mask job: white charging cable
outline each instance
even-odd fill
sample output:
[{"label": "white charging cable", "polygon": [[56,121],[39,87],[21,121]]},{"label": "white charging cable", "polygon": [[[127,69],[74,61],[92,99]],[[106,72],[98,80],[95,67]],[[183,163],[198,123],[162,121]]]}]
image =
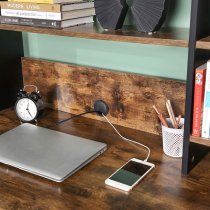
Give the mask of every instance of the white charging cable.
[{"label": "white charging cable", "polygon": [[122,139],[126,141],[130,142],[134,144],[136,144],[143,147],[148,150],[148,154],[146,159],[143,161],[147,161],[149,159],[150,153],[150,148],[146,146],[145,145],[140,143],[127,138],[121,135],[117,129],[115,127],[103,113],[102,114],[102,115],[111,126]]}]

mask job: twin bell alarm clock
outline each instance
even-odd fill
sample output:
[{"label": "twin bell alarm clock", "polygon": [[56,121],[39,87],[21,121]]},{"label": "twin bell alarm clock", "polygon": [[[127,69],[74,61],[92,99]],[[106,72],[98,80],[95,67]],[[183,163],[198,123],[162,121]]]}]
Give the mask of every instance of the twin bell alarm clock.
[{"label": "twin bell alarm clock", "polygon": [[[37,117],[39,116],[41,110],[43,110],[43,103],[41,95],[36,86],[32,85],[25,85],[23,89],[17,94],[17,100],[15,106],[15,111],[17,115],[21,122],[30,122],[37,121]],[[30,92],[27,92],[25,88],[30,87],[34,88],[34,91]]]}]

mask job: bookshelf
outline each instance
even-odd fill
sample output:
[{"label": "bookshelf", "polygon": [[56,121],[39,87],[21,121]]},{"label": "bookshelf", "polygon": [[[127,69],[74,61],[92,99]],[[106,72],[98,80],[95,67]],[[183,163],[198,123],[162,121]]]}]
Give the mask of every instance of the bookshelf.
[{"label": "bookshelf", "polygon": [[[18,81],[21,81],[21,58],[24,54],[23,49],[22,32],[26,32],[59,36],[73,37],[82,38],[123,42],[136,43],[141,44],[160,45],[165,46],[184,47],[188,47],[189,29],[179,28],[163,28],[155,34],[151,35],[144,33],[137,32],[135,28],[131,26],[125,26],[122,30],[112,31],[105,31],[96,23],[92,24],[89,24],[73,27],[62,29],[56,29],[36,27],[4,24],[0,24],[0,34],[7,34],[0,40],[9,51],[3,58],[5,58],[9,61],[5,68],[11,68],[11,63],[15,63],[16,66],[13,66],[13,73],[18,79]],[[2,106],[0,106],[0,110],[4,107],[8,107],[13,105],[15,97],[14,93],[12,91],[8,97],[9,98],[13,98],[11,102],[7,104],[6,99],[2,100]],[[22,82],[18,82],[16,86],[13,84],[15,92],[21,87]],[[13,56],[14,50],[13,52],[14,47],[16,52]],[[19,72],[18,76],[15,72]]]},{"label": "bookshelf", "polygon": [[[52,35],[73,37],[93,39],[136,43],[168,46],[189,47],[189,49],[187,83],[186,96],[185,129],[184,138],[184,151],[182,169],[182,174],[188,174],[191,169],[196,165],[209,150],[209,142],[200,138],[195,138],[191,137],[192,112],[194,71],[195,67],[203,60],[210,58],[210,26],[209,22],[210,14],[210,0],[192,0],[191,21],[190,31],[180,28],[162,28],[157,34],[149,35],[142,33],[136,32],[135,28],[125,27],[121,30],[115,31],[103,31],[95,24],[91,24],[63,29],[64,30],[13,25],[0,24],[0,34],[1,40],[0,40],[8,51],[2,51],[0,65],[7,69],[12,69],[12,72],[4,74],[0,80],[4,80],[5,75],[13,75],[11,80],[12,90],[8,93],[8,97],[1,99],[1,105],[0,109],[11,106],[14,102],[15,94],[22,84],[21,65],[21,58],[23,55],[23,45],[21,35],[22,32],[27,32]],[[13,98],[12,99],[8,104],[8,98]],[[189,43],[188,41],[189,33],[190,35]],[[14,66],[10,66],[12,62]],[[6,60],[6,63],[1,60]]]},{"label": "bookshelf", "polygon": [[207,61],[210,57],[210,25],[209,21],[210,15],[210,0],[192,0],[191,16],[190,33],[189,43],[188,64],[187,83],[186,92],[185,115],[185,120],[184,143],[182,165],[182,173],[187,174],[200,162],[205,155],[209,152],[210,140],[205,139],[201,138],[196,138],[191,136],[192,127],[193,105],[194,76],[194,69],[202,63]]}]

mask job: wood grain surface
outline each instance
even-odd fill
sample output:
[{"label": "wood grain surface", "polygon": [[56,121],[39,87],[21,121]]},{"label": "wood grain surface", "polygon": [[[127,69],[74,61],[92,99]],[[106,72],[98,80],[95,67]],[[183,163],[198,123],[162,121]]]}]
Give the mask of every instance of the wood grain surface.
[{"label": "wood grain surface", "polygon": [[197,41],[196,44],[196,48],[202,49],[206,49],[210,50],[210,36],[206,37],[202,39]]},{"label": "wood grain surface", "polygon": [[208,139],[200,137],[191,136],[190,138],[190,142],[192,142],[206,146],[210,147],[210,139]]},{"label": "wood grain surface", "polygon": [[[70,210],[110,210],[143,210],[148,209],[169,210],[188,210],[192,209],[201,210],[206,210],[210,209],[210,204],[209,200],[210,194],[210,186],[209,182],[210,174],[210,155],[206,156],[194,170],[187,176],[181,176],[181,159],[170,158],[163,154],[161,138],[158,136],[118,126],[119,131],[127,137],[145,144],[151,148],[151,155],[149,161],[155,164],[155,169],[149,173],[129,194],[107,187],[104,183],[105,179],[109,176],[132,157],[143,159],[148,155],[144,150],[122,141],[107,123],[86,118],[81,117],[52,128],[54,129],[63,132],[107,143],[109,149],[103,154],[73,175],[61,183],[56,183],[0,163],[0,209],[9,210],[13,209],[16,210]],[[2,133],[15,127],[20,124],[11,108],[0,112],[0,132]],[[72,115],[66,113],[49,110],[45,110],[39,121],[39,125],[44,127],[55,124],[58,120],[67,118]]]},{"label": "wood grain surface", "polygon": [[37,27],[26,26],[16,25],[0,24],[0,29],[4,30],[8,30],[24,32],[28,32],[44,34],[53,35],[65,36],[83,38],[103,40],[107,40],[124,42],[128,42],[144,44],[163,45],[167,46],[171,46],[188,47],[188,43],[189,31],[188,29],[178,28],[163,28],[159,31],[150,36],[146,33],[141,33],[137,31],[134,27],[130,26],[125,26],[122,30],[118,30],[114,31],[115,30],[105,31],[95,23],[93,24],[88,24],[62,29],[56,29]]},{"label": "wood grain surface", "polygon": [[[43,96],[44,101],[53,108],[73,114],[78,114],[92,109],[95,100],[102,99],[109,105],[110,111],[108,116],[113,123],[119,125],[156,134],[160,134],[160,123],[155,112],[151,106],[156,105],[163,114],[168,118],[167,110],[165,105],[166,99],[170,99],[176,116],[180,114],[183,116],[185,99],[185,83],[181,81],[165,79],[161,78],[144,76],[136,74],[126,73],[73,65],[26,58],[22,58],[22,64],[24,84],[33,84],[38,86]],[[88,117],[99,120],[99,118],[88,114]]]}]

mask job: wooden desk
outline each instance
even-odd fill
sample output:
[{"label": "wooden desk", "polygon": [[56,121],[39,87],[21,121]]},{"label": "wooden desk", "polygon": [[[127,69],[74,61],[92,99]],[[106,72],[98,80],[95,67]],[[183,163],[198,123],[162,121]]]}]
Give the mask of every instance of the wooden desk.
[{"label": "wooden desk", "polygon": [[[121,133],[129,138],[134,139],[148,145],[151,149],[151,156],[149,161],[155,164],[156,168],[138,185],[128,194],[109,188],[104,184],[104,180],[123,164],[133,157],[144,159],[147,154],[143,149],[133,146],[121,140],[108,124],[102,122],[80,117],[53,128],[55,129],[64,132],[83,137],[108,143],[108,150],[103,154],[68,179],[61,183],[56,183],[2,164],[0,164],[0,209],[27,209],[52,210],[57,209],[61,210],[70,209],[74,210],[79,209],[87,210],[92,209],[127,209],[131,210],[140,209],[201,209],[210,209],[210,156],[208,155],[192,172],[188,177],[181,176],[181,159],[173,159],[164,155],[162,151],[162,145],[160,137],[121,127],[118,127]],[[0,111],[0,131],[1,133],[16,127],[19,123],[11,109]],[[70,116],[69,114],[47,110],[40,119],[40,125],[44,127],[53,124],[59,120]]]}]

